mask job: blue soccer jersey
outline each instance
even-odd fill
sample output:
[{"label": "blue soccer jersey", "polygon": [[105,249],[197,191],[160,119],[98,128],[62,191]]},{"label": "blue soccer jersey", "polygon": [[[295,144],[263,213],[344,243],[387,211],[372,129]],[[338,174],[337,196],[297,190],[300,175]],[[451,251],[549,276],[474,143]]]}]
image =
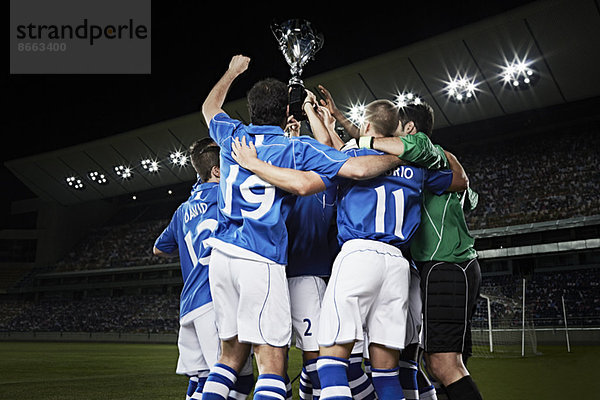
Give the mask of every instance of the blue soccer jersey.
[{"label": "blue soccer jersey", "polygon": [[188,200],[180,205],[174,214],[169,224],[155,242],[155,247],[165,253],[171,253],[178,249],[183,279],[183,287],[180,300],[180,319],[184,318],[190,312],[212,301],[208,278],[208,267],[211,249],[203,246],[202,242],[211,235],[217,226],[217,207],[218,183],[212,182],[203,183],[199,182],[194,185],[191,195]]},{"label": "blue soccer jersey", "polygon": [[287,138],[279,126],[267,126],[245,125],[239,121],[232,119],[224,113],[219,113],[210,122],[210,136],[220,145],[220,169],[221,173],[219,203],[218,226],[213,238],[207,243],[221,250],[240,256],[239,248],[249,251],[243,256],[250,256],[254,259],[281,264],[287,264],[288,237],[285,222],[290,207],[282,200],[290,195],[239,166],[231,156],[233,139],[245,137],[247,142],[254,142],[259,158],[276,166],[301,170],[313,171],[325,178],[333,178],[350,156],[322,144],[313,139]]},{"label": "blue soccer jersey", "polygon": [[337,186],[334,185],[322,192],[308,196],[296,196],[291,210],[288,215],[286,222],[289,237],[288,260],[286,275],[290,277],[309,275],[325,277],[330,275],[333,261],[339,249],[336,239],[335,228]]},{"label": "blue soccer jersey", "polygon": [[[370,180],[360,181],[341,180],[338,195],[338,240],[341,246],[344,242],[353,239],[365,239],[379,241],[404,249],[420,224],[421,214],[422,190],[428,190],[436,194],[440,194],[447,190],[452,180],[452,172],[448,170],[434,171],[412,166],[401,166],[397,168]],[[345,152],[353,156],[384,154],[376,150],[360,149],[350,149]]]}]

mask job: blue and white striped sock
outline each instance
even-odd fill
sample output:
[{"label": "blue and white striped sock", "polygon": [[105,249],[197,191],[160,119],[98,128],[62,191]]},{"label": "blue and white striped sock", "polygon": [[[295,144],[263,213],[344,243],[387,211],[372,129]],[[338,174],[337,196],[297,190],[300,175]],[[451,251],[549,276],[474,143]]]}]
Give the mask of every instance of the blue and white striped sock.
[{"label": "blue and white striped sock", "polygon": [[376,400],[376,395],[375,390],[370,377],[365,372],[362,367],[363,357],[362,353],[351,354],[349,361],[350,361],[348,372],[348,380],[352,395],[354,399],[367,400]]},{"label": "blue and white striped sock", "polygon": [[209,374],[208,370],[204,371],[199,372],[197,376],[196,387],[194,391],[190,396],[190,400],[199,400],[202,398],[202,394],[205,383]]},{"label": "blue and white striped sock", "polygon": [[254,377],[253,373],[248,375],[240,375],[232,389],[230,391],[228,396],[228,400],[245,400],[252,390],[254,383]]},{"label": "blue and white striped sock", "polygon": [[321,387],[320,400],[352,400],[352,394],[349,385],[347,373],[349,361],[346,359],[335,357],[322,356],[317,359],[317,370]]},{"label": "blue and white striped sock", "polygon": [[287,390],[285,381],[283,377],[275,374],[260,374],[256,382],[253,399],[258,400],[285,400],[287,395]]},{"label": "blue and white striped sock", "polygon": [[202,392],[202,400],[227,400],[230,391],[237,381],[237,374],[235,370],[224,364],[218,363],[212,367],[210,372],[204,385],[204,388]]},{"label": "blue and white striped sock", "polygon": [[284,382],[286,386],[286,400],[291,400],[293,399],[293,395],[291,382],[288,374],[286,373],[285,372],[284,378]]},{"label": "blue and white striped sock", "polygon": [[190,400],[190,399],[196,390],[196,389],[198,385],[198,379],[200,379],[196,376],[190,376],[187,390],[186,395],[186,400]]},{"label": "blue and white striped sock", "polygon": [[321,386],[318,374],[317,367],[317,359],[313,359],[306,362],[305,365],[306,372],[310,380],[312,387],[312,400],[319,400],[321,392]]},{"label": "blue and white striped sock", "polygon": [[419,399],[422,400],[438,400],[438,399],[435,387],[434,388],[433,384],[428,387],[419,388]]},{"label": "blue and white striped sock", "polygon": [[380,369],[372,368],[372,380],[379,400],[397,400],[404,399],[404,394],[401,387],[399,377],[399,368],[397,367],[392,369]]},{"label": "blue and white striped sock", "polygon": [[311,400],[313,399],[312,395],[312,391],[313,387],[309,376],[306,370],[306,365],[304,365],[301,371],[299,381],[299,398],[302,400]]},{"label": "blue and white striped sock", "polygon": [[407,400],[419,400],[419,395],[417,379],[418,366],[416,362],[411,360],[406,361],[399,361],[399,375],[400,383],[402,387],[404,394]]},{"label": "blue and white striped sock", "polygon": [[372,378],[371,368],[371,364],[369,359],[364,359],[364,370],[368,377],[371,378]]}]

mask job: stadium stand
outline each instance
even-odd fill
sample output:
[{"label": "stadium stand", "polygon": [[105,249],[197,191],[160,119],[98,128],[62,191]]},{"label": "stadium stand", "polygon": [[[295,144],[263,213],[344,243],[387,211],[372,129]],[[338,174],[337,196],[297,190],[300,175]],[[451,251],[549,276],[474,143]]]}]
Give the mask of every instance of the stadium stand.
[{"label": "stadium stand", "polygon": [[[570,326],[600,326],[600,300],[597,295],[600,282],[600,254],[594,241],[590,248],[578,246],[600,238],[600,199],[597,195],[600,178],[597,168],[600,139],[597,128],[568,132],[544,133],[483,143],[475,147],[470,144],[453,148],[470,177],[471,185],[479,194],[479,206],[467,216],[481,259],[484,292],[491,293],[514,288],[523,277],[527,277],[527,300],[534,312],[533,318],[537,327],[561,326],[563,317],[560,296],[564,296]],[[153,256],[151,251],[154,240],[166,225],[177,204],[187,195],[191,182],[186,182],[179,198],[149,196],[146,202],[126,202],[103,224],[93,227],[55,264],[24,271],[20,280],[17,273],[9,280],[3,279],[6,295],[0,297],[0,331],[9,332],[45,331],[50,332],[129,332],[176,333],[178,324],[178,294],[181,289],[181,277],[177,257],[166,259]],[[505,310],[497,304],[492,311],[494,319]]]}]

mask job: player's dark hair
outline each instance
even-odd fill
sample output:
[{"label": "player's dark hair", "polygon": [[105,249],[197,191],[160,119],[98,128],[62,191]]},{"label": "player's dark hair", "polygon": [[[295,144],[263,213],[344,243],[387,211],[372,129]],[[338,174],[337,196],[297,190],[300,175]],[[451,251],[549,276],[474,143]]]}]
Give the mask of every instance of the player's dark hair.
[{"label": "player's dark hair", "polygon": [[432,107],[426,103],[422,102],[418,104],[411,104],[401,107],[398,112],[400,121],[403,125],[411,121],[415,124],[417,131],[422,132],[429,137],[432,135],[434,120],[434,115]]},{"label": "player's dark hair", "polygon": [[368,104],[365,108],[365,120],[368,121],[376,132],[384,136],[392,136],[397,129],[399,120],[397,107],[394,103],[388,100],[383,99],[381,100],[376,100]]},{"label": "player's dark hair", "polygon": [[218,146],[214,140],[210,137],[204,137],[206,138],[199,139],[194,142],[190,147],[191,152],[193,148],[198,153],[204,150],[206,147],[211,146]]},{"label": "player's dark hair", "polygon": [[288,89],[286,84],[274,78],[267,78],[256,83],[249,91],[247,97],[248,107],[252,124],[257,125],[271,125],[284,127],[287,119]]},{"label": "player's dark hair", "polygon": [[219,157],[220,149],[212,139],[208,138],[210,141],[206,138],[195,141],[190,147],[190,156],[192,165],[201,180],[205,182],[209,180],[211,176],[211,171],[214,166],[219,167],[220,159]]}]

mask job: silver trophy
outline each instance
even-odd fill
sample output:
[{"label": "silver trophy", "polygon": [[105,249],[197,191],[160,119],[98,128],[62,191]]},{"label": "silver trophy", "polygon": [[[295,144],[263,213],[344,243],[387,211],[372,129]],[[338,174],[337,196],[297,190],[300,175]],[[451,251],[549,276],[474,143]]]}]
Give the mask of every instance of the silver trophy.
[{"label": "silver trophy", "polygon": [[290,113],[299,121],[306,118],[302,110],[302,105],[306,95],[301,75],[306,64],[321,49],[324,39],[322,34],[315,31],[310,22],[302,19],[291,19],[281,23],[271,23],[271,29],[277,41],[287,63],[290,67],[291,77],[288,84],[290,88],[290,97],[289,99]]}]

